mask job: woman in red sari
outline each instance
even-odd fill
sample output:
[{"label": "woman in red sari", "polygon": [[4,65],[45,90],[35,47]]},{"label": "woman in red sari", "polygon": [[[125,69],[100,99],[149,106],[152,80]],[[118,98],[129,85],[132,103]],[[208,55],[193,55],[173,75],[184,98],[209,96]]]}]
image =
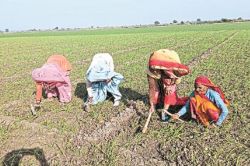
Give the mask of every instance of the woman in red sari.
[{"label": "woman in red sari", "polygon": [[[156,111],[155,110],[155,106],[159,104],[163,104],[164,106],[164,110],[166,111],[168,110],[170,106],[179,105],[184,105],[188,98],[179,98],[177,95],[176,88],[177,84],[179,84],[181,80],[181,76],[187,75],[189,72],[189,68],[181,63],[178,55],[175,51],[167,49],[161,49],[152,53],[149,59],[147,74],[149,86],[149,92],[150,112]],[[166,114],[163,110],[162,115],[162,120],[165,121],[166,119]]]},{"label": "woman in red sari", "polygon": [[224,95],[220,88],[214,84],[205,76],[198,76],[195,80],[194,87],[195,85],[195,90],[191,93],[189,101],[188,101],[182,109],[178,113],[173,116],[174,119],[178,119],[179,117],[183,115],[189,110],[191,111],[191,116],[204,126],[211,127],[210,122],[215,122],[213,124],[220,126],[225,119],[228,114],[227,104],[228,105],[229,104],[228,100],[226,100]]}]

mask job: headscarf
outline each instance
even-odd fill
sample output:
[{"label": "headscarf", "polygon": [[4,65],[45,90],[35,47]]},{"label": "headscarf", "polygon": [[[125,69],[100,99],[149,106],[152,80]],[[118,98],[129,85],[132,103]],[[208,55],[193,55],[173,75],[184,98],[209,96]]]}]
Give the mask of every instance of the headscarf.
[{"label": "headscarf", "polygon": [[66,72],[71,70],[72,69],[71,65],[67,59],[62,55],[53,55],[49,57],[47,61],[47,64],[57,64],[62,70]]},{"label": "headscarf", "polygon": [[160,49],[160,50],[153,52],[150,57],[148,66],[150,67],[148,68],[155,69],[164,70],[168,71],[168,75],[169,74],[173,77],[180,77],[186,75],[190,72],[188,67],[182,64],[178,55],[175,51],[167,49]]},{"label": "headscarf", "polygon": [[86,73],[87,79],[91,82],[101,81],[109,79],[111,79],[112,76],[113,78],[114,72],[114,65],[112,57],[109,53],[97,53],[99,54],[95,54],[89,67]]},{"label": "headscarf", "polygon": [[211,80],[210,81],[208,77],[204,76],[198,76],[197,78],[196,76],[195,83],[196,84],[201,84],[208,87],[209,88],[217,92],[218,94],[219,92],[220,97],[221,97],[225,104],[229,104],[229,102],[225,97],[224,93],[222,91],[219,86],[216,86]]}]

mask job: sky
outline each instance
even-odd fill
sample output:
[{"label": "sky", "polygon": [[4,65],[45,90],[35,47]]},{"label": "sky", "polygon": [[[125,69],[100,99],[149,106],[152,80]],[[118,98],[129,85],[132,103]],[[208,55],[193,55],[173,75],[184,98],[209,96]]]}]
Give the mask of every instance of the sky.
[{"label": "sky", "polygon": [[56,27],[63,28],[87,28],[92,26],[96,27],[111,26],[122,26],[152,24],[156,21],[163,23],[170,23],[174,20],[181,21],[196,21],[198,17],[202,20],[219,20],[222,18],[236,18],[240,17],[244,19],[250,19],[250,0],[1,0],[0,7],[0,30],[8,29],[11,31],[17,31],[33,29],[52,29]]}]

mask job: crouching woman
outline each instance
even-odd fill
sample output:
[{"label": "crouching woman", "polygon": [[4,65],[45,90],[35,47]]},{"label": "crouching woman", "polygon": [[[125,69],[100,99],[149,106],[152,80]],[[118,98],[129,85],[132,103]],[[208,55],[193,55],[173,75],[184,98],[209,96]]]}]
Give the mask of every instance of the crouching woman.
[{"label": "crouching woman", "polygon": [[85,112],[89,110],[89,105],[93,105],[104,101],[107,97],[108,93],[109,93],[113,96],[114,100],[114,102],[113,106],[118,106],[122,96],[119,90],[119,84],[123,81],[124,77],[119,73],[114,72],[114,65],[112,57],[109,53],[97,53],[99,54],[95,54],[89,67],[86,73],[86,84],[88,96],[87,100],[84,105]]},{"label": "crouching woman", "polygon": [[175,106],[177,105],[181,106],[185,105],[185,104],[189,97],[179,97],[177,94],[177,84],[179,84],[182,76],[189,74],[189,68],[181,63],[179,56],[175,51],[167,49],[160,49],[160,50],[153,52],[149,58],[147,74],[149,87],[149,96],[150,108],[150,112],[154,112],[157,106],[164,105],[164,109],[162,113],[162,120],[165,121],[169,118],[166,113],[170,106]]},{"label": "crouching woman", "polygon": [[59,101],[63,103],[66,103],[71,101],[71,84],[69,76],[71,69],[71,65],[67,59],[62,55],[53,55],[48,58],[48,59],[46,63],[40,68],[34,69],[32,72],[32,77],[36,84],[36,104],[39,105],[41,101],[42,95],[42,91],[44,90],[47,97],[48,98],[58,97]]},{"label": "crouching woman", "polygon": [[185,114],[188,110],[190,110],[192,118],[197,120],[198,122],[207,127],[220,126],[221,126],[228,114],[228,110],[227,105],[229,104],[228,100],[226,100],[224,95],[220,88],[212,83],[206,76],[198,76],[195,80],[194,87],[195,85],[195,89],[191,94],[189,100],[181,110],[176,114],[174,114],[173,119],[177,119],[181,116]]}]

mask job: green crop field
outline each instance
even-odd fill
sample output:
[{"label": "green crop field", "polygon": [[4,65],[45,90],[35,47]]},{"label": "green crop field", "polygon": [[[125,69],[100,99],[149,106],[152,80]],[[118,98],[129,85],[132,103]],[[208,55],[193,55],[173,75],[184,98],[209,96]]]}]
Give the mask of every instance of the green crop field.
[{"label": "green crop field", "polygon": [[[120,28],[68,31],[24,32],[0,34],[0,163],[13,163],[20,158],[21,152],[32,156],[20,163],[24,165],[36,165],[39,161],[51,165],[240,165],[250,165],[250,145],[249,100],[250,92],[250,22],[240,23],[188,25],[177,25],[135,28]],[[183,78],[178,91],[179,96],[188,96],[193,89],[193,83],[196,76],[200,74],[207,75],[215,84],[220,85],[226,96],[230,100],[229,115],[222,127],[218,128],[207,129],[192,121],[180,122],[171,120],[167,123],[161,123],[158,111],[152,115],[147,134],[142,134],[141,130],[146,121],[149,109],[147,76],[145,72],[150,53],[161,48],[169,48],[175,50],[179,55],[182,62],[190,67],[191,73]],[[31,73],[34,68],[41,67],[51,54],[62,54],[66,56],[73,66],[70,78],[73,86],[73,99],[69,104],[63,105],[56,100],[50,101],[43,99],[41,109],[35,117],[31,114],[30,105],[34,100],[35,85],[31,77]],[[115,65],[115,70],[124,76],[125,80],[120,87],[123,98],[121,104],[118,108],[112,107],[112,101],[108,100],[92,107],[90,112],[82,111],[83,98],[86,94],[85,73],[90,64],[92,56],[99,52],[107,52],[112,54]],[[137,103],[135,109],[128,109],[128,103],[131,99]],[[32,155],[38,156],[36,160]]]}]

